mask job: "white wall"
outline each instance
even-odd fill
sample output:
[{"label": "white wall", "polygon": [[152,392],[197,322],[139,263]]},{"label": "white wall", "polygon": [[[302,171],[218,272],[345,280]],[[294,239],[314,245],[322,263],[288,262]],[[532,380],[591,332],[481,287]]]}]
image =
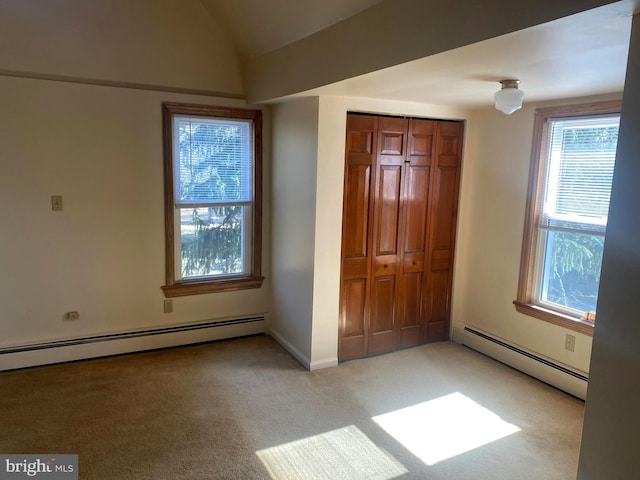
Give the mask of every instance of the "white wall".
[{"label": "white wall", "polygon": [[311,368],[311,351],[314,269],[314,247],[316,199],[316,177],[318,146],[318,98],[304,98],[273,106],[273,158],[271,203],[272,207],[272,256],[273,266],[272,299],[273,313],[270,325],[270,334],[282,344],[307,368]]},{"label": "white wall", "polygon": [[112,1],[60,0],[52,1],[30,0],[0,0],[0,25],[3,47],[0,51],[0,72],[31,73],[144,84],[215,91],[227,94],[243,94],[243,89],[238,60],[232,45],[199,0],[132,0]]},{"label": "white wall", "polygon": [[[242,89],[232,49],[215,44],[193,48],[188,59],[181,58],[188,43],[211,31],[211,42],[219,36],[197,2],[121,2],[122,9],[109,8],[109,2],[55,2],[59,9],[51,10],[53,2],[0,2],[3,41],[9,35],[11,47],[0,51],[0,90],[3,102],[0,112],[0,246],[0,347],[264,313],[270,309],[269,264],[269,204],[265,201],[263,273],[268,277],[262,289],[174,298],[174,313],[163,314],[164,240],[161,103],[167,101],[249,107],[241,100],[25,78],[2,75],[2,70],[24,68],[35,74],[70,73],[83,76],[104,75],[103,80],[138,81],[169,84],[182,88],[202,87],[234,94]],[[265,197],[269,198],[269,117],[265,119]],[[51,212],[50,195],[63,195],[64,212]],[[63,314],[72,310],[80,311],[79,321],[64,321]],[[183,47],[161,51],[163,43],[175,40]],[[27,28],[23,33],[16,25]]]},{"label": "white wall", "polygon": [[[255,290],[175,298],[173,314],[163,314],[161,286],[164,282],[164,231],[161,117],[161,101],[168,101],[245,106],[241,101],[35,80],[0,77],[0,89],[4,97],[0,118],[0,142],[3,152],[0,168],[0,272],[0,289],[3,299],[0,303],[0,341],[2,346],[264,312],[268,310],[268,286]],[[51,212],[50,195],[63,195],[64,212]],[[82,317],[76,322],[63,321],[63,313],[77,309]]]},{"label": "white wall", "polygon": [[[512,303],[516,297],[520,265],[523,229],[531,153],[535,105],[525,103],[523,109],[508,116],[492,108],[474,112],[470,118],[462,179],[453,295],[452,320],[470,325],[531,351],[584,372],[588,372],[591,352],[591,337],[518,313]],[[564,347],[566,333],[576,336],[575,352],[569,352]],[[557,105],[614,98],[608,96],[585,99],[571,99],[552,103]]]}]

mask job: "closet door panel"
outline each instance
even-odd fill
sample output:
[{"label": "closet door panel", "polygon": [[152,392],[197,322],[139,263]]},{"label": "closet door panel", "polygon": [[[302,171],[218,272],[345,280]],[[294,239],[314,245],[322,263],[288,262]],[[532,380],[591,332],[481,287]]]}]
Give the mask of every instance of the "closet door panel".
[{"label": "closet door panel", "polygon": [[343,283],[345,314],[345,320],[342,328],[344,338],[356,336],[357,337],[364,335],[364,323],[362,320],[365,314],[365,306],[367,283],[365,279],[356,279],[354,280],[348,280]]},{"label": "closet door panel", "polygon": [[371,303],[369,338],[369,356],[395,350],[396,323],[399,307],[400,284],[399,280],[400,264],[399,247],[401,228],[401,207],[403,183],[402,179],[404,162],[406,157],[406,145],[408,119],[380,117],[379,124],[376,164],[376,195],[374,199],[374,220]]},{"label": "closet door panel", "polygon": [[372,334],[379,334],[389,331],[393,324],[394,311],[393,310],[396,283],[395,276],[381,276],[376,278],[373,287],[374,292],[372,300],[372,312],[370,328]]},{"label": "closet door panel", "polygon": [[370,268],[372,221],[372,200],[371,196],[374,172],[374,143],[377,121],[375,117],[349,114],[347,122],[346,155],[343,216],[340,309],[339,316],[339,360],[345,360],[365,356],[367,351],[367,329],[369,310]]},{"label": "closet door panel", "polygon": [[427,277],[427,324],[425,341],[445,340],[449,338],[451,288],[452,284],[453,256],[454,252],[458,199],[462,137],[462,122],[439,122],[436,134],[436,154],[432,187],[433,193],[429,207],[431,219],[430,232],[429,270]]},{"label": "closet door panel", "polygon": [[402,210],[403,214],[402,271],[402,280],[399,298],[400,304],[397,326],[397,348],[405,348],[420,344],[424,335],[424,313],[423,309],[425,259],[430,176],[433,157],[435,122],[428,120],[411,119],[409,123],[408,140],[408,153],[406,161]]},{"label": "closet door panel", "polygon": [[396,289],[396,275],[382,276],[374,278],[371,308],[371,316],[369,346],[368,354],[373,355],[393,351],[395,346],[393,327],[394,326]]},{"label": "closet door panel", "polygon": [[453,243],[453,236],[455,232],[457,183],[458,169],[455,167],[439,166],[436,171],[436,188],[437,194],[434,200],[433,220],[435,225],[432,248],[436,250],[450,250]]},{"label": "closet door panel", "polygon": [[404,242],[404,253],[424,252],[425,248],[427,209],[429,186],[430,168],[426,166],[416,166],[409,164],[406,168],[406,190],[404,206],[406,216]]},{"label": "closet door panel", "polygon": [[448,339],[449,335],[450,286],[450,271],[436,271],[429,274],[429,284],[427,289],[429,302],[429,320],[427,324],[426,331],[427,342],[436,341]]},{"label": "closet door panel", "polygon": [[397,323],[396,348],[405,348],[415,346],[422,343],[422,328],[420,320],[422,316],[423,272],[405,272],[401,279],[402,284],[400,298],[401,310],[401,318]]},{"label": "closet door panel", "polygon": [[349,226],[348,235],[344,238],[343,253],[343,258],[363,258],[367,256],[367,244],[369,215],[370,182],[371,166],[366,164],[356,164],[348,165],[346,173],[346,188],[345,197],[344,220]]},{"label": "closet door panel", "polygon": [[[373,355],[393,351],[395,346],[395,337],[394,328],[397,308],[398,238],[398,230],[401,184],[401,165],[384,165],[379,165],[377,179],[378,185],[374,211],[375,226],[373,256],[373,269],[369,339],[369,355]],[[381,144],[387,137],[382,136]]]},{"label": "closet door panel", "polygon": [[423,273],[425,269],[424,261],[428,196],[429,188],[429,166],[407,164],[405,166],[405,185],[403,202],[404,230],[402,237],[402,263],[401,282],[399,298],[398,318],[396,324],[396,348],[405,348],[421,344],[423,317],[422,305],[423,293]]},{"label": "closet door panel", "polygon": [[376,223],[375,242],[375,255],[396,255],[397,251],[398,229],[400,199],[401,169],[401,165],[383,165],[379,167],[378,176],[378,187],[375,214]]},{"label": "closet door panel", "polygon": [[463,123],[366,115],[349,113],[347,117],[346,149],[338,357],[340,361],[383,353],[428,342],[447,339],[449,335],[451,286],[457,211]]}]

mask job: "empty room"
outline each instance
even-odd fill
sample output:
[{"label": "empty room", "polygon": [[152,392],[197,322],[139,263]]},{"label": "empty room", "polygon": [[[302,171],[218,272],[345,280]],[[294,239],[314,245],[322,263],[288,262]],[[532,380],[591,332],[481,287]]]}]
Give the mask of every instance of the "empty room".
[{"label": "empty room", "polygon": [[640,295],[640,188],[640,19],[637,0],[446,1],[442,0],[55,0],[0,0],[0,200],[0,478],[135,479],[532,479],[626,480],[637,477],[640,385]]}]

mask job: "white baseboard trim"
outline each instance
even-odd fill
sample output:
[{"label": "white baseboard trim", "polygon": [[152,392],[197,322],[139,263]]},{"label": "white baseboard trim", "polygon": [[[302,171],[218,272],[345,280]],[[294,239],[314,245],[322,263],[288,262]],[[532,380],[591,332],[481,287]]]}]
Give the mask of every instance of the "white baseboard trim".
[{"label": "white baseboard trim", "polygon": [[584,400],[586,396],[588,383],[588,373],[580,371],[537,353],[481,330],[471,325],[458,322],[454,326],[453,341],[471,348],[497,360],[568,393]]},{"label": "white baseboard trim", "polygon": [[336,356],[332,358],[327,358],[319,360],[313,361],[311,362],[310,369],[311,371],[334,367],[338,365],[338,360]]},{"label": "white baseboard trim", "polygon": [[270,327],[268,334],[295,358],[302,366],[308,370],[311,370],[311,363],[310,359],[296,348],[292,343],[287,340],[278,332],[274,329]]},{"label": "white baseboard trim", "polygon": [[13,346],[0,348],[0,371],[114,355],[225,339],[265,333],[264,316],[261,314],[254,317],[210,320],[201,322],[110,334]]}]

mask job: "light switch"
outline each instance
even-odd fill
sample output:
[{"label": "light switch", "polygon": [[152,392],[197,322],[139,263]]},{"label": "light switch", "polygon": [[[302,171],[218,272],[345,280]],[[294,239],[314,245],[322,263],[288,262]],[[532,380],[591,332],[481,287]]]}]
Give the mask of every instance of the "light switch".
[{"label": "light switch", "polygon": [[51,205],[52,211],[61,211],[63,210],[62,197],[61,195],[52,195],[51,198]]}]

